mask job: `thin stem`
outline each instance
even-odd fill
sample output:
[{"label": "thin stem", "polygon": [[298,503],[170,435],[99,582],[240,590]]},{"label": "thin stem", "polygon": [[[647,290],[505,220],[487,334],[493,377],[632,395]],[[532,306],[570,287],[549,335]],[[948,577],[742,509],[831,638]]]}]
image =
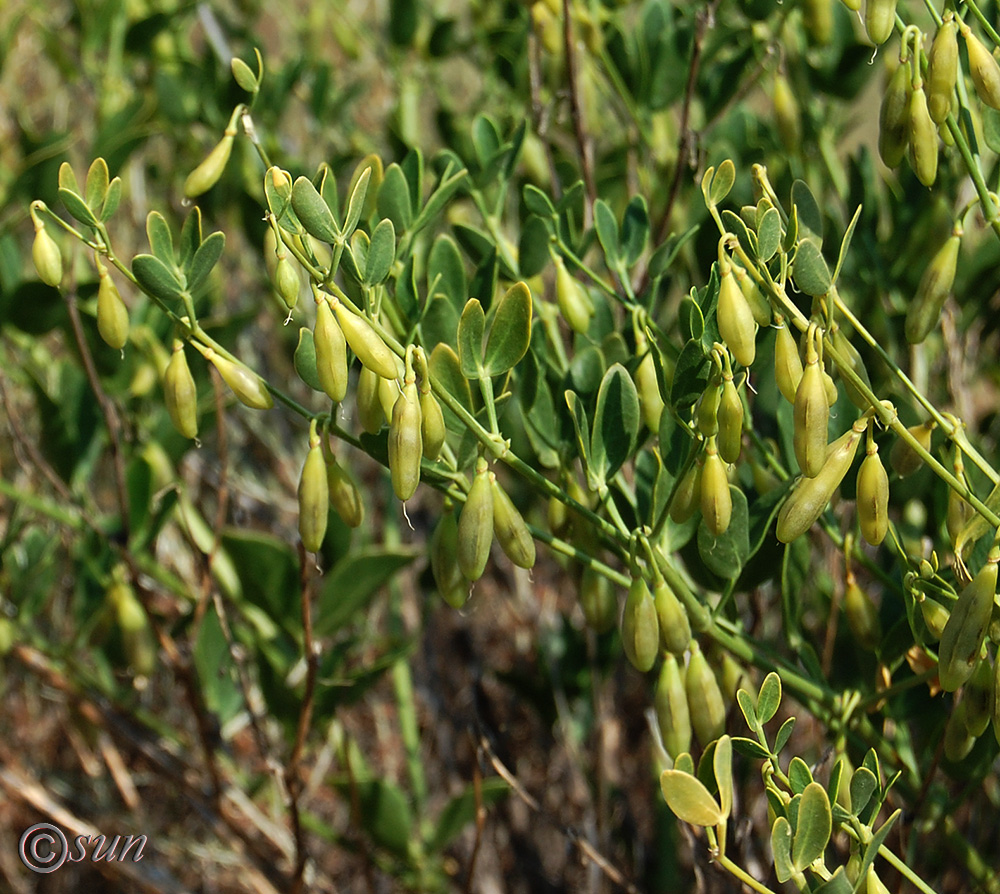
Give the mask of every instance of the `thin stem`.
[{"label": "thin stem", "polygon": [[751,876],[737,864],[732,861],[728,856],[720,855],[715,858],[715,862],[720,866],[725,869],[738,879],[745,885],[760,894],[775,894],[777,893]]}]

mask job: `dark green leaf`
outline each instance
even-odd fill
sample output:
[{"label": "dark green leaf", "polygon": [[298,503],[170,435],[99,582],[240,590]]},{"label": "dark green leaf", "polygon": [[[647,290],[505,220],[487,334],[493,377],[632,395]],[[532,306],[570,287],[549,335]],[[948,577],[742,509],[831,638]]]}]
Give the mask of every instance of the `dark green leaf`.
[{"label": "dark green leaf", "polygon": [[829,800],[825,789],[820,783],[810,782],[803,791],[798,811],[798,817],[792,845],[792,861],[796,868],[802,871],[823,855],[829,842],[832,831],[832,814]]},{"label": "dark green leaf", "polygon": [[308,233],[323,242],[330,244],[336,242],[340,234],[332,212],[312,182],[304,176],[300,176],[293,184],[291,196],[291,203],[299,220]]},{"label": "dark green leaf", "polygon": [[195,253],[203,241],[202,219],[200,208],[196,205],[191,209],[182,226],[179,242],[178,263],[181,270],[187,270]]},{"label": "dark green leaf", "polygon": [[776,876],[779,882],[783,883],[789,880],[795,872],[791,857],[792,839],[792,832],[790,823],[785,816],[777,816],[771,830],[771,844]]},{"label": "dark green leaf", "polygon": [[540,273],[548,264],[551,258],[549,247],[550,230],[542,219],[536,216],[530,216],[521,229],[518,248],[518,274],[523,277],[531,277]]},{"label": "dark green leaf", "polygon": [[608,369],[602,380],[598,395],[591,441],[591,459],[594,470],[605,481],[613,477],[631,453],[636,442],[641,422],[640,410],[636,388],[630,376],[621,364],[616,363]]},{"label": "dark green leaf", "polygon": [[372,232],[365,273],[365,283],[371,285],[381,283],[388,276],[395,258],[395,233],[392,221],[388,219],[383,219]]},{"label": "dark green leaf", "polygon": [[412,213],[410,189],[405,176],[399,164],[393,163],[385,170],[383,179],[380,185],[377,202],[378,213],[383,217],[392,221],[398,231],[405,232],[410,226],[412,219]]},{"label": "dark green leaf", "polygon": [[863,207],[859,204],[849,224],[841,243],[838,259],[833,275],[832,279],[834,284],[838,278],[848,251],[853,235]]},{"label": "dark green leaf", "polygon": [[679,411],[694,405],[705,389],[708,383],[710,367],[710,362],[700,341],[691,338],[684,346],[676,364],[670,398],[673,405]]},{"label": "dark green leaf", "polygon": [[746,224],[740,216],[727,209],[720,212],[723,222],[729,232],[735,235],[744,251],[753,258],[758,253],[756,236],[748,229]]},{"label": "dark green leaf", "polygon": [[767,760],[770,756],[769,752],[755,740],[743,737],[732,737],[732,743],[734,750],[747,757],[758,760]]},{"label": "dark green leaf", "polygon": [[293,363],[296,371],[302,381],[312,389],[319,392],[324,391],[318,377],[313,331],[303,326],[299,333],[299,340],[294,354]]},{"label": "dark green leaf", "polygon": [[523,190],[523,197],[525,206],[530,212],[543,218],[554,217],[556,212],[548,195],[532,184],[526,184]]},{"label": "dark green leaf", "polygon": [[327,574],[318,600],[315,627],[317,636],[329,636],[344,626],[374,595],[391,577],[421,554],[411,549],[370,547],[352,553],[341,560]]},{"label": "dark green leaf", "polygon": [[504,295],[497,306],[486,344],[484,365],[486,374],[490,376],[501,375],[514,367],[524,356],[529,346],[531,334],[532,300],[527,286],[522,282],[517,282]]},{"label": "dark green leaf", "polygon": [[289,545],[281,539],[259,532],[228,529],[223,532],[222,544],[236,568],[245,598],[264,611],[277,626],[291,633],[298,631],[302,623],[298,605],[299,591],[299,574],[297,558]]},{"label": "dark green leaf", "polygon": [[829,290],[832,284],[831,275],[819,247],[812,240],[803,240],[798,244],[793,265],[793,276],[796,285],[801,291],[810,296],[818,296],[825,295]]},{"label": "dark green leaf", "polygon": [[509,793],[510,789],[506,783],[498,777],[491,777],[481,781],[478,797],[472,786],[450,800],[439,816],[433,833],[428,843],[428,849],[432,852],[439,852],[448,847],[467,825],[475,820],[478,799],[483,806],[495,804]]},{"label": "dark green leaf", "polygon": [[58,194],[64,206],[71,216],[80,222],[88,226],[95,226],[98,221],[97,217],[91,210],[83,199],[75,193],[60,187]]},{"label": "dark green leaf", "polygon": [[563,395],[569,409],[573,423],[577,444],[585,471],[590,477],[590,439],[588,422],[585,407],[576,392],[571,390],[566,390]]},{"label": "dark green leaf", "polygon": [[369,182],[371,178],[372,170],[369,166],[360,176],[349,199],[343,231],[344,237],[349,237],[356,229],[364,207]]},{"label": "dark green leaf", "polygon": [[214,232],[203,241],[194,254],[187,272],[188,288],[193,292],[204,282],[220,258],[225,246],[225,235],[221,232]]},{"label": "dark green leaf", "polygon": [[850,784],[851,810],[854,815],[860,815],[868,805],[873,795],[878,788],[878,781],[872,772],[867,767],[859,767],[853,774]]},{"label": "dark green leaf", "polygon": [[651,277],[658,277],[664,275],[670,267],[683,247],[699,230],[697,223],[679,236],[672,233],[665,242],[654,251],[649,263],[649,273]]},{"label": "dark green leaf", "polygon": [[831,877],[816,888],[814,894],[852,894],[854,887],[847,876],[845,867],[838,866]]},{"label": "dark green leaf", "polygon": [[628,268],[635,263],[644,250],[649,236],[650,224],[645,200],[640,194],[631,199],[627,206],[623,217],[621,235],[621,248],[624,263]]},{"label": "dark green leaf", "polygon": [[738,577],[749,553],[747,500],[740,488],[730,485],[732,500],[732,514],[729,526],[723,534],[717,536],[710,532],[704,522],[699,524],[697,538],[699,553],[707,568],[715,574],[725,579]]},{"label": "dark green leaf", "polygon": [[147,217],[146,226],[147,234],[152,253],[168,267],[172,268],[176,263],[171,233],[168,224],[162,215],[156,211],[151,211]]},{"label": "dark green leaf", "polygon": [[614,213],[606,202],[599,198],[594,204],[594,224],[609,267],[615,268],[620,257],[620,252],[618,226]]},{"label": "dark green leaf", "polygon": [[[470,414],[473,410],[473,400],[468,380],[462,373],[459,358],[449,344],[442,342],[436,345],[431,354],[429,363],[432,380],[443,388],[456,399]],[[443,407],[447,414],[447,408]]]},{"label": "dark green leaf", "polygon": [[443,294],[457,310],[463,308],[468,298],[468,283],[465,269],[459,249],[455,241],[445,234],[437,237],[432,247],[428,261],[427,277],[429,294]]},{"label": "dark green leaf", "polygon": [[782,232],[779,212],[771,206],[763,215],[757,228],[758,250],[758,258],[765,263],[770,260],[779,248]]},{"label": "dark green leaf", "polygon": [[160,259],[152,255],[140,254],[135,257],[132,262],[132,271],[143,290],[165,302],[179,299],[183,291],[183,286],[177,278]]},{"label": "dark green leaf", "polygon": [[485,324],[485,314],[482,306],[478,299],[470,298],[466,304],[460,319],[458,334],[458,354],[463,375],[471,379],[480,377],[483,369],[482,353],[483,349],[483,337]]},{"label": "dark green leaf", "polygon": [[823,237],[823,218],[818,204],[808,185],[803,180],[794,180],[791,191],[791,204],[796,209],[799,231],[799,238],[815,241],[818,248],[822,245]]},{"label": "dark green leaf", "polygon": [[794,794],[801,794],[803,790],[814,780],[807,764],[799,757],[797,756],[792,758],[788,770],[788,775],[791,788]]}]

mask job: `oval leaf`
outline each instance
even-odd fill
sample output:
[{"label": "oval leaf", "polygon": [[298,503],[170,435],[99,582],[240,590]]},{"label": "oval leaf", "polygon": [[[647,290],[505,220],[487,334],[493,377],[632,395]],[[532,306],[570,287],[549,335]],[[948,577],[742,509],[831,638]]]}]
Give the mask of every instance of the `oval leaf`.
[{"label": "oval leaf", "polygon": [[97,218],[85,201],[80,196],[73,192],[61,187],[58,191],[59,198],[70,215],[80,222],[88,226],[95,226],[97,223]]},{"label": "oval leaf", "polygon": [[479,378],[482,373],[482,345],[485,322],[485,314],[481,304],[478,299],[472,298],[466,304],[459,323],[458,338],[458,352],[462,373],[468,378]]},{"label": "oval leaf", "polygon": [[779,675],[772,671],[765,678],[760,687],[757,703],[757,714],[761,723],[767,723],[776,713],[781,701],[781,684]]},{"label": "oval leaf", "polygon": [[410,225],[412,218],[411,200],[408,182],[399,164],[393,163],[385,170],[382,182],[379,188],[377,200],[377,210],[379,215],[392,221],[397,229],[401,232],[405,231]]},{"label": "oval leaf", "polygon": [[305,327],[301,327],[299,334],[299,340],[294,355],[293,362],[296,371],[302,381],[312,389],[319,392],[323,391],[318,375],[316,361],[314,338],[312,331]]},{"label": "oval leaf", "polygon": [[392,221],[388,219],[383,219],[372,232],[365,272],[365,282],[370,285],[380,283],[388,276],[395,258],[395,231]]},{"label": "oval leaf", "polygon": [[345,236],[349,236],[357,226],[364,208],[368,185],[371,178],[372,168],[368,167],[360,176],[350,197],[343,232]]},{"label": "oval leaf", "polygon": [[789,880],[795,872],[791,859],[792,829],[786,817],[779,816],[772,827],[771,834],[771,844],[776,876],[779,882],[783,883]]},{"label": "oval leaf", "polygon": [[225,246],[225,235],[221,232],[216,232],[209,235],[200,245],[194,253],[187,272],[188,287],[192,292],[205,280],[220,258]]},{"label": "oval leaf", "polygon": [[793,276],[796,285],[801,291],[810,296],[820,296],[826,294],[832,286],[832,280],[830,272],[818,246],[812,240],[803,240],[798,245],[793,266]]},{"label": "oval leaf", "polygon": [[820,783],[812,782],[803,790],[799,805],[797,823],[792,844],[792,863],[800,872],[823,855],[829,842],[832,831],[832,814],[830,804],[826,790]]},{"label": "oval leaf", "polygon": [[519,281],[509,289],[501,299],[497,307],[486,344],[484,365],[487,376],[495,376],[505,373],[516,365],[525,355],[529,347],[531,334],[532,302],[529,290],[525,283]]},{"label": "oval leaf", "polygon": [[771,259],[779,247],[782,233],[779,211],[771,206],[763,215],[757,228],[758,246],[758,258],[765,263]]},{"label": "oval leaf", "polygon": [[735,166],[731,159],[725,159],[719,166],[712,179],[709,194],[712,203],[717,204],[727,197],[735,182]]},{"label": "oval leaf", "polygon": [[291,203],[299,220],[310,235],[324,242],[332,244],[339,238],[339,232],[331,210],[314,185],[308,178],[300,176],[292,186]]},{"label": "oval leaf", "polygon": [[[471,391],[468,381],[462,374],[459,359],[454,350],[447,344],[442,342],[436,345],[432,352],[429,362],[431,379],[459,401],[461,405],[471,413],[473,409],[473,403]],[[445,406],[445,412],[449,412]]]},{"label": "oval leaf", "polygon": [[614,475],[631,453],[638,435],[640,424],[640,411],[637,392],[631,377],[619,362],[610,367],[603,377],[598,395],[591,441],[591,456],[594,469],[605,481]]},{"label": "oval leaf", "polygon": [[693,776],[678,770],[666,770],[661,775],[661,789],[667,805],[679,819],[692,825],[708,827],[716,825],[725,818],[719,805],[701,781]]},{"label": "oval leaf", "polygon": [[159,258],[146,254],[139,254],[132,260],[132,270],[141,288],[149,294],[164,301],[169,301],[179,299],[183,291],[183,287],[177,278]]},{"label": "oval leaf", "polygon": [[602,199],[598,199],[594,205],[594,221],[597,234],[609,266],[615,267],[620,254],[619,246],[618,225],[614,213],[606,202]]},{"label": "oval leaf", "polygon": [[731,813],[733,798],[732,758],[732,744],[729,735],[724,735],[717,741],[713,757],[713,767],[718,788],[719,801],[723,817],[727,818]]},{"label": "oval leaf", "polygon": [[87,204],[92,209],[100,209],[104,204],[107,191],[109,187],[109,170],[106,162],[103,158],[97,157],[89,168],[86,180],[85,193]]}]

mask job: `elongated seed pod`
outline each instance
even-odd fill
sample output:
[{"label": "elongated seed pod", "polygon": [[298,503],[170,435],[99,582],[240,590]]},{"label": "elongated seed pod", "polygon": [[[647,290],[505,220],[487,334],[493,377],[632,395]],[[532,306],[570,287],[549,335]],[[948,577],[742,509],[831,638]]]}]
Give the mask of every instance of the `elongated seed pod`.
[{"label": "elongated seed pod", "polygon": [[908,143],[909,66],[905,63],[900,63],[889,81],[880,107],[879,122],[878,151],[886,167],[895,168],[902,162]]},{"label": "elongated seed pod", "polygon": [[591,319],[595,311],[593,301],[582,285],[568,271],[563,260],[559,255],[555,257],[556,272],[556,293],[557,303],[561,313],[573,330],[579,334],[584,334],[588,331]]},{"label": "elongated seed pod", "polygon": [[699,433],[706,438],[716,435],[718,431],[718,413],[721,397],[720,383],[716,381],[711,381],[706,388],[699,401],[696,411],[696,423]]},{"label": "elongated seed pod", "polygon": [[494,473],[490,471],[489,476],[493,499],[494,530],[498,541],[504,552],[514,564],[526,569],[533,568],[536,558],[536,550],[534,541],[521,514],[497,480]]},{"label": "elongated seed pod", "polygon": [[117,625],[121,633],[123,650],[130,666],[137,675],[148,676],[155,670],[156,656],[156,647],[147,613],[122,574],[116,573],[106,594],[106,598],[114,613]]},{"label": "elongated seed pod", "polygon": [[222,138],[205,158],[187,177],[183,187],[184,195],[188,198],[194,198],[208,191],[218,182],[229,160],[234,142],[235,132],[231,133],[227,131]]},{"label": "elongated seed pod", "polygon": [[775,358],[775,380],[780,392],[788,402],[794,404],[796,392],[803,374],[803,368],[797,345],[788,327],[781,318],[776,316],[775,320],[776,330],[774,354]]},{"label": "elongated seed pod", "polygon": [[669,514],[671,519],[677,524],[682,524],[691,518],[700,503],[702,461],[700,459],[690,466],[678,485],[670,505]]},{"label": "elongated seed pod", "polygon": [[391,425],[393,411],[401,390],[400,386],[396,379],[387,379],[379,376],[378,383],[378,399],[379,405],[382,411],[383,418],[386,423]]},{"label": "elongated seed pod", "polygon": [[361,316],[353,313],[334,297],[333,309],[347,342],[363,365],[384,378],[395,379],[400,375],[400,360],[385,343],[368,321]]},{"label": "elongated seed pod", "polygon": [[323,457],[314,419],[310,426],[309,448],[301,473],[298,490],[299,515],[298,528],[305,551],[316,553],[320,550],[327,529],[329,509],[329,489],[326,464]]},{"label": "elongated seed pod", "polygon": [[970,73],[977,93],[981,101],[992,108],[1000,110],[1000,66],[993,55],[964,22],[958,25],[967,47],[970,66]]},{"label": "elongated seed pod", "polygon": [[690,717],[695,734],[703,748],[722,735],[725,731],[725,705],[718,682],[697,642],[692,640],[690,658],[685,679],[685,686]]},{"label": "elongated seed pod", "polygon": [[718,446],[719,454],[726,463],[737,463],[741,451],[744,414],[743,404],[734,383],[732,376],[728,375],[724,380],[722,392],[718,410]]},{"label": "elongated seed pod", "polygon": [[210,347],[203,347],[195,343],[199,350],[215,367],[225,382],[243,404],[254,409],[269,409],[273,407],[273,400],[263,380],[244,365],[230,360],[217,353]]},{"label": "elongated seed pod", "polygon": [[[870,390],[871,388],[870,378],[861,355],[839,327],[835,326],[832,332],[832,340],[834,348],[846,359],[851,369]],[[862,410],[866,410],[869,405],[868,401],[860,390],[841,372],[841,376],[847,396],[855,406]]]},{"label": "elongated seed pod", "polygon": [[944,736],[944,753],[947,760],[956,763],[965,759],[975,745],[976,737],[971,735],[967,729],[966,712],[966,704],[964,700],[954,705],[950,716],[946,724]]},{"label": "elongated seed pod", "polygon": [[870,440],[867,454],[858,471],[856,490],[858,520],[862,535],[869,544],[876,546],[880,544],[886,535],[888,528],[888,509],[889,487],[888,475],[878,454],[878,446]]},{"label": "elongated seed pod", "polygon": [[175,339],[171,356],[164,373],[164,393],[166,408],[174,426],[180,434],[189,439],[196,439],[198,427],[196,386],[188,365],[181,341]]},{"label": "elongated seed pod", "polygon": [[330,399],[339,403],[345,399],[348,388],[348,364],[346,339],[327,301],[321,298],[317,303],[316,320],[314,330],[314,342],[317,373],[321,387]]},{"label": "elongated seed pod", "polygon": [[446,440],[447,431],[441,406],[434,394],[429,390],[421,390],[420,394],[421,422],[424,456],[430,461],[436,460],[440,455]]},{"label": "elongated seed pod", "polygon": [[432,535],[430,547],[430,562],[433,576],[440,595],[448,604],[455,608],[461,608],[468,599],[470,592],[469,584],[458,565],[458,522],[454,512],[447,505],[444,513]]},{"label": "elongated seed pod", "polygon": [[609,632],[616,625],[618,608],[612,581],[589,566],[585,566],[581,576],[579,599],[587,625],[598,634]]},{"label": "elongated seed pod", "polygon": [[820,516],[851,466],[864,431],[853,427],[829,446],[826,460],[819,474],[813,478],[802,477],[797,480],[779,512],[777,521],[776,534],[779,541],[788,543],[805,533]]},{"label": "elongated seed pod", "polygon": [[[923,464],[923,460],[913,447],[901,438],[897,438],[890,451],[890,465],[900,478],[906,477],[918,471]],[[932,432],[936,424],[932,419],[923,423],[909,427],[908,431],[926,451],[930,450]]]},{"label": "elongated seed pod", "polygon": [[621,622],[621,636],[626,657],[637,670],[644,673],[651,669],[659,652],[659,638],[658,619],[653,599],[648,586],[642,577],[633,577],[624,606]]},{"label": "elongated seed pod", "polygon": [[[810,478],[816,477],[824,466],[828,442],[829,405],[823,378],[823,372],[814,343],[811,337],[807,342],[805,367],[795,395],[793,408],[794,416],[794,429],[793,444],[795,455],[803,475]],[[818,331],[813,330],[814,338],[820,338]]]},{"label": "elongated seed pod", "polygon": [[635,378],[640,407],[645,424],[651,433],[658,434],[660,421],[665,404],[660,392],[652,352],[647,350],[636,369]]},{"label": "elongated seed pod", "polygon": [[805,0],[803,7],[803,20],[811,44],[826,46],[832,39],[834,23],[833,18],[833,0]]},{"label": "elongated seed pod", "polygon": [[872,652],[881,643],[882,633],[878,610],[871,598],[857,583],[853,573],[849,572],[847,578],[844,599],[844,607],[849,626],[854,637],[861,647]]},{"label": "elongated seed pod", "polygon": [[868,866],[865,882],[865,894],[890,894],[889,890],[879,877],[873,865]]},{"label": "elongated seed pod", "polygon": [[278,259],[275,269],[274,282],[276,292],[289,310],[293,309],[297,303],[301,286],[301,281],[296,268],[288,258],[286,254],[282,254]]},{"label": "elongated seed pod", "polygon": [[842,0],[845,7],[852,12],[856,12],[860,11],[861,7],[861,0]]},{"label": "elongated seed pod", "polygon": [[482,576],[488,559],[494,532],[494,515],[492,491],[489,479],[489,473],[487,461],[481,457],[478,461],[475,475],[459,518],[458,561],[460,569],[467,580],[476,581]]},{"label": "elongated seed pod", "polygon": [[104,341],[115,350],[121,350],[128,340],[129,328],[129,317],[127,308],[107,269],[99,264],[99,284],[97,302],[97,324],[99,333]]},{"label": "elongated seed pod", "polygon": [[732,512],[732,497],[725,466],[718,454],[714,436],[711,437],[706,447],[705,459],[700,478],[700,505],[706,526],[710,532],[716,536],[721,536],[729,528]]},{"label": "elongated seed pod", "polygon": [[364,365],[359,375],[356,397],[359,420],[364,431],[370,434],[376,434],[381,428],[385,419],[381,404],[379,392],[381,377]]},{"label": "elongated seed pod", "polygon": [[909,343],[916,344],[923,342],[932,330],[937,326],[943,306],[952,289],[956,273],[961,239],[959,235],[953,232],[931,261],[921,278],[917,291],[907,310],[905,325],[905,335]]},{"label": "elongated seed pod", "polygon": [[976,665],[992,612],[997,581],[997,564],[1000,559],[1000,550],[993,548],[990,553],[988,560],[959,596],[942,634],[939,649],[939,678],[942,689],[953,692],[970,678]]},{"label": "elongated seed pod", "polygon": [[745,367],[750,367],[755,359],[755,334],[756,326],[751,309],[730,268],[722,272],[720,279],[720,285],[716,315],[720,336],[739,363]]},{"label": "elongated seed pod", "polygon": [[664,649],[677,655],[683,655],[691,641],[691,631],[689,619],[686,610],[670,586],[662,580],[655,585],[653,595],[658,618],[660,640]]},{"label": "elongated seed pod", "polygon": [[864,25],[869,38],[877,47],[886,41],[892,33],[895,22],[896,0],[866,0],[864,18]]},{"label": "elongated seed pod", "polygon": [[734,274],[751,310],[752,316],[759,327],[765,327],[771,324],[772,313],[771,306],[752,277],[740,266],[733,264]]},{"label": "elongated seed pod", "polygon": [[331,455],[326,459],[327,477],[330,503],[342,521],[350,527],[355,528],[361,525],[364,519],[365,512],[364,505],[358,485],[353,475],[349,469],[344,467]]},{"label": "elongated seed pod", "polygon": [[992,666],[987,659],[983,658],[978,661],[972,674],[963,688],[962,700],[965,704],[965,722],[968,733],[977,738],[983,734],[990,725],[993,713],[994,697],[994,675]]},{"label": "elongated seed pod", "polygon": [[35,235],[32,247],[32,256],[33,262],[40,279],[46,284],[53,287],[58,287],[61,282],[63,269],[61,252],[57,243],[49,233],[43,223],[36,221],[35,226]]},{"label": "elongated seed pod", "polygon": [[938,160],[938,132],[929,112],[926,95],[921,82],[913,85],[908,104],[908,133],[912,166],[919,181],[925,186],[931,187],[936,179]]},{"label": "elongated seed pod", "polygon": [[951,613],[941,603],[925,596],[918,603],[924,623],[932,639],[940,640]]},{"label": "elongated seed pod", "polygon": [[938,126],[944,122],[950,110],[958,75],[958,27],[951,10],[947,10],[944,15],[943,22],[938,28],[928,56],[927,92],[928,96],[928,108],[932,119]]},{"label": "elongated seed pod", "polygon": [[393,409],[388,438],[388,456],[393,490],[398,499],[404,502],[412,497],[420,481],[420,465],[423,453],[420,404],[417,386],[411,372],[397,397]]},{"label": "elongated seed pod", "polygon": [[675,655],[668,652],[665,656],[655,691],[654,702],[658,725],[665,749],[672,759],[680,754],[689,752],[691,747],[692,731],[690,715],[688,707],[683,669]]}]

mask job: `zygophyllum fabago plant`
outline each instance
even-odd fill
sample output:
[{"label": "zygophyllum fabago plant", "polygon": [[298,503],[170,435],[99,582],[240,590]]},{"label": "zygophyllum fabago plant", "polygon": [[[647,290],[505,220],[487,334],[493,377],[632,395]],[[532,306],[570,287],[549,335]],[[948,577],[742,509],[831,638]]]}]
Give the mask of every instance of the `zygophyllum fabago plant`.
[{"label": "zygophyllum fabago plant", "polygon": [[[973,3],[811,2],[711,4],[693,14],[665,1],[637,4],[643,27],[634,31],[606,4],[535,2],[523,17],[534,108],[567,72],[567,137],[545,142],[543,118],[479,116],[431,157],[418,148],[286,171],[257,115],[264,65],[231,62],[246,101],[234,107],[220,140],[182,184],[187,199],[207,203],[244,146],[251,146],[267,276],[275,354],[246,355],[208,297],[228,239],[197,203],[179,228],[155,209],[145,219],[149,252],[119,252],[121,182],[98,157],[81,185],[68,163],[58,173],[59,211],[38,199],[30,207],[38,279],[75,300],[84,256],[97,283],[92,327],[125,364],[140,353],[157,369],[156,410],[193,449],[232,397],[246,426],[287,425],[297,440],[298,559],[266,542],[285,579],[259,596],[236,566],[261,545],[205,521],[180,486],[161,504],[135,496],[141,474],[167,488],[175,472],[152,441],[118,437],[121,542],[107,544],[94,572],[129,665],[140,676],[155,674],[155,634],[168,657],[184,624],[153,612],[153,594],[180,589],[150,561],[152,544],[173,518],[208,561],[198,613],[219,626],[214,666],[235,652],[232,625],[254,658],[205,702],[224,721],[251,707],[256,685],[274,714],[287,685],[298,694],[283,782],[296,839],[294,881],[306,877],[301,770],[316,715],[333,716],[346,665],[336,648],[324,649],[373,590],[421,554],[440,597],[457,609],[511,565],[571,580],[593,655],[612,641],[647,682],[661,794],[669,811],[695,831],[697,854],[754,891],[824,891],[955,890],[941,848],[971,886],[1000,890],[985,838],[970,827],[966,810],[994,811],[1000,718],[998,563],[1000,552],[1000,475],[962,417],[959,381],[940,388],[926,368],[956,376],[955,284],[976,289],[962,262],[996,256],[1000,222],[995,191],[1000,68],[981,38],[1000,44],[987,13]],[[377,848],[404,866],[407,887],[446,887],[442,851],[488,798],[481,786],[430,818],[407,662],[395,662],[411,797],[378,782],[347,744],[340,751],[363,769],[343,783]],[[837,157],[819,98],[834,93],[838,60],[871,55],[871,43],[899,67],[851,67],[850,78],[887,76],[873,140],[898,195],[886,199],[870,151],[848,169]],[[331,542],[363,526],[378,492],[394,495],[381,546],[354,561]],[[748,150],[728,114],[749,92],[775,115],[767,155]],[[689,189],[684,173],[694,126],[720,135]],[[697,99],[702,53],[742,86]],[[675,100],[681,107],[677,152],[665,158],[663,110]],[[685,84],[667,78],[676,41],[692,48]],[[587,134],[612,115],[628,123],[623,143]],[[893,246],[919,275],[877,252],[885,228]],[[483,736],[479,750],[510,783],[512,776]],[[384,468],[381,479],[356,472],[362,454]],[[224,385],[209,402],[204,384],[210,368]],[[736,836],[737,820],[757,816],[752,836]],[[915,258],[902,235],[910,227],[921,241]],[[675,172],[668,193],[655,183],[665,168]],[[735,52],[713,33],[744,36]],[[761,781],[744,782],[754,761]]]}]

